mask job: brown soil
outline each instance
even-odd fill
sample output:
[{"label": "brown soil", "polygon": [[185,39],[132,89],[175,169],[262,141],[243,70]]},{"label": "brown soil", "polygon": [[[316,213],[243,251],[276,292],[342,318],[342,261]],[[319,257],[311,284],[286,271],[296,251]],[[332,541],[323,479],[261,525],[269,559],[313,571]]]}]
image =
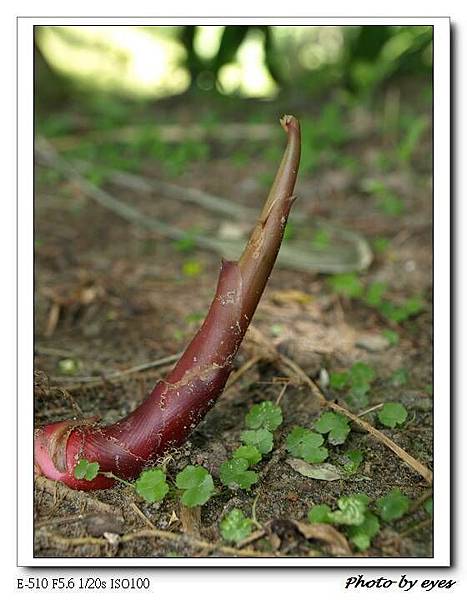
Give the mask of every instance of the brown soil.
[{"label": "brown soil", "polygon": [[[69,392],[58,362],[69,357],[78,367],[72,376],[77,378],[122,370],[179,352],[196,330],[198,313],[202,316],[209,304],[218,273],[219,257],[203,250],[192,250],[188,255],[174,249],[173,243],[130,224],[88,199],[76,184],[64,179],[51,183],[45,168],[37,166],[35,229],[36,243],[36,423],[99,414],[105,423],[115,421],[139,404],[165,369],[148,369],[115,381],[76,385]],[[335,507],[338,497],[362,491],[375,500],[397,486],[414,501],[430,490],[425,481],[390,450],[363,430],[353,430],[344,446],[345,451],[358,448],[364,452],[364,462],[355,476],[329,482],[304,478],[286,463],[285,438],[294,425],[309,426],[319,413],[308,389],[290,381],[280,402],[285,420],[275,434],[275,448],[257,467],[261,479],[250,492],[227,490],[217,478],[218,468],[238,445],[244,417],[253,403],[266,399],[275,401],[284,386],[284,375],[277,366],[262,360],[228,389],[184,446],[173,453],[166,463],[169,480],[186,464],[202,464],[212,472],[219,492],[196,515],[183,511],[175,494],[155,506],[143,502],[125,485],[87,494],[72,492],[60,485],[48,486],[39,481],[36,487],[35,556],[101,557],[226,556],[218,527],[222,516],[236,506],[250,516],[255,501],[256,519],[268,529],[265,536],[241,549],[244,554],[256,555],[315,557],[334,555],[329,545],[316,539],[307,540],[293,525],[292,520],[304,521],[311,505],[325,502]],[[313,377],[363,361],[374,366],[378,377],[371,390],[371,407],[387,400],[404,402],[410,415],[404,427],[383,432],[429,468],[432,464],[432,398],[428,388],[432,379],[432,321],[431,174],[427,169],[431,148],[427,140],[411,166],[393,170],[390,175],[406,204],[406,212],[396,218],[381,214],[353,176],[343,181],[335,167],[313,177],[301,175],[296,209],[332,220],[371,239],[377,236],[390,239],[388,250],[376,257],[362,281],[386,281],[394,299],[423,296],[427,309],[401,326],[391,326],[360,300],[342,300],[332,293],[325,276],[276,268],[256,314],[253,326]],[[272,168],[259,157],[244,166],[235,166],[219,142],[209,162],[194,162],[175,182],[184,186],[205,190],[258,209],[267,191],[257,181],[257,174]],[[353,554],[372,557],[431,557],[431,523],[421,506],[393,524],[383,524],[369,551]],[[187,229],[193,226],[214,231],[223,225],[223,219],[195,207],[154,194],[150,196],[103,183],[106,189],[143,212]],[[361,337],[390,328],[399,332],[400,344],[372,352],[360,346]],[[355,144],[354,152],[368,163],[382,142],[368,138]],[[200,274],[189,278],[182,273],[185,260],[197,260],[202,268]],[[168,179],[153,160],[142,163],[141,173]],[[252,342],[244,345],[235,363],[239,369],[256,351]],[[390,374],[403,367],[408,371],[408,383],[394,385]],[[153,527],[175,535],[163,537],[154,534],[131,535]],[[329,462],[338,464],[344,449],[331,446]],[[365,418],[382,430],[372,411]],[[331,392],[330,398],[342,401],[344,396]]]}]

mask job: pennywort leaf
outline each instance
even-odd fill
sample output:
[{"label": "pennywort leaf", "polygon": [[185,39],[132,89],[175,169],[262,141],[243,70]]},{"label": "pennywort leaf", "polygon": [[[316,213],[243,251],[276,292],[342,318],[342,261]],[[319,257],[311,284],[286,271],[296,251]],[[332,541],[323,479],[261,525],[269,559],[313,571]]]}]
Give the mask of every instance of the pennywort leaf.
[{"label": "pennywort leaf", "polygon": [[240,438],[242,442],[249,446],[255,446],[259,451],[262,455],[266,454],[272,450],[273,446],[273,436],[271,432],[266,429],[258,429],[256,430],[248,430],[242,432]]},{"label": "pennywort leaf", "polygon": [[316,505],[311,508],[308,513],[308,520],[312,523],[331,523],[332,521],[330,516],[332,511],[330,507],[326,504],[319,504],[321,505]]},{"label": "pennywort leaf", "polygon": [[79,460],[75,467],[74,471],[74,475],[76,479],[84,479],[88,481],[92,481],[97,475],[99,471],[100,466],[98,462],[90,462],[85,458]]},{"label": "pennywort leaf", "polygon": [[380,516],[384,521],[389,522],[400,518],[407,512],[410,502],[409,498],[402,493],[399,488],[394,488],[389,494],[377,500],[376,504],[379,510]]},{"label": "pennywort leaf", "polygon": [[281,408],[270,401],[265,401],[258,404],[254,405],[246,416],[245,421],[248,428],[253,430],[262,428],[271,431],[275,431],[282,422],[282,413]]},{"label": "pennywort leaf", "polygon": [[324,461],[328,457],[328,452],[326,448],[322,447],[324,440],[323,436],[321,434],[312,432],[308,429],[301,427],[294,427],[287,437],[287,449],[294,457],[301,458],[310,463],[319,463]]},{"label": "pennywort leaf", "polygon": [[347,533],[350,540],[359,550],[363,551],[369,548],[372,540],[377,534],[379,532],[380,526],[378,517],[369,511],[366,511],[363,522],[358,525],[353,525],[348,528]]},{"label": "pennywort leaf", "polygon": [[364,291],[363,285],[355,273],[342,273],[333,275],[328,278],[328,281],[334,292],[348,298],[356,298],[361,297]]},{"label": "pennywort leaf", "polygon": [[258,449],[254,446],[248,445],[243,445],[236,449],[233,454],[233,458],[238,458],[247,459],[249,466],[256,464],[261,461],[262,455]]},{"label": "pennywort leaf", "polygon": [[351,450],[344,454],[346,461],[343,466],[344,469],[347,473],[352,474],[356,472],[363,460],[363,453],[359,450]]},{"label": "pennywort leaf", "polygon": [[428,514],[432,517],[433,515],[433,497],[429,498],[423,503],[423,507]]},{"label": "pennywort leaf", "polygon": [[249,462],[244,458],[234,458],[223,463],[220,467],[220,478],[223,484],[233,489],[240,488],[240,489],[249,490],[253,484],[255,484],[258,480],[258,475],[253,471],[249,470]]},{"label": "pennywort leaf", "polygon": [[189,465],[182,470],[176,477],[176,487],[181,490],[185,490],[181,498],[182,503],[186,506],[191,507],[205,504],[213,494],[214,490],[214,485],[212,477],[208,471],[203,467]]},{"label": "pennywort leaf", "polygon": [[169,490],[169,486],[166,482],[166,474],[159,468],[154,468],[142,472],[135,483],[135,488],[138,494],[146,501],[152,503],[160,501],[165,497]]},{"label": "pennywort leaf", "polygon": [[390,428],[394,428],[397,425],[402,425],[406,421],[408,414],[406,409],[402,403],[389,402],[384,404],[383,408],[377,413],[379,421],[384,425]]},{"label": "pennywort leaf", "polygon": [[338,445],[344,443],[350,431],[350,427],[348,424],[348,419],[343,415],[331,411],[323,413],[313,426],[320,434],[328,434],[328,442],[334,445]]}]

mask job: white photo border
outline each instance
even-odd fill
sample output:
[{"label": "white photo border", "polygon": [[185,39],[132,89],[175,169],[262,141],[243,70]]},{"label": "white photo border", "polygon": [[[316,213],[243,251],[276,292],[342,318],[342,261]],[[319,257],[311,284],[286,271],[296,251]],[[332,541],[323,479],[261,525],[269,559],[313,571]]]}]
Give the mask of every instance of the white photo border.
[{"label": "white photo border", "polygon": [[[66,567],[169,567],[179,566],[240,567],[374,567],[446,567],[451,565],[451,495],[450,450],[451,346],[450,313],[451,302],[450,231],[450,23],[449,17],[342,17],[322,18],[250,17],[246,18],[211,17],[187,18],[153,17],[17,17],[17,133],[18,155],[17,172],[18,311],[17,324],[18,348],[17,399],[17,566]],[[33,555],[33,394],[34,270],[34,218],[33,201],[34,125],[33,44],[34,26],[41,25],[152,25],[208,24],[237,25],[246,23],[296,26],[317,25],[431,25],[433,29],[433,257],[433,337],[434,503],[434,539],[433,556],[429,558],[213,558],[118,558],[40,558]]]}]

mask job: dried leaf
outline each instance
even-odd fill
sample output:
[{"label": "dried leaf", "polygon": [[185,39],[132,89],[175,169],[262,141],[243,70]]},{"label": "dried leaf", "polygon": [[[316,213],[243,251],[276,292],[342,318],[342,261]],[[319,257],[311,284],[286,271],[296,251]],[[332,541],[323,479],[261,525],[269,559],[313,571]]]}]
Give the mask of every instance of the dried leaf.
[{"label": "dried leaf", "polygon": [[293,469],[305,477],[327,481],[333,481],[341,479],[343,475],[342,471],[337,467],[329,463],[313,464],[309,464],[309,463],[297,458],[291,458],[286,461]]},{"label": "dried leaf", "polygon": [[335,556],[347,556],[352,554],[350,547],[345,537],[332,526],[324,523],[318,523],[310,524],[292,520],[297,529],[307,540],[312,539],[319,540],[327,545],[331,554]]}]

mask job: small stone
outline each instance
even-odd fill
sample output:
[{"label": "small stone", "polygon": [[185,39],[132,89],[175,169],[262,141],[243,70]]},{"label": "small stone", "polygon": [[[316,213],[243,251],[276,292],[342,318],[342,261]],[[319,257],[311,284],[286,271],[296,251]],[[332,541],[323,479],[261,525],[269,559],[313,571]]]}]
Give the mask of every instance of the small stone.
[{"label": "small stone", "polygon": [[382,335],[374,334],[369,334],[359,338],[355,343],[355,346],[366,350],[370,352],[380,352],[389,348],[390,344],[390,341]]}]

